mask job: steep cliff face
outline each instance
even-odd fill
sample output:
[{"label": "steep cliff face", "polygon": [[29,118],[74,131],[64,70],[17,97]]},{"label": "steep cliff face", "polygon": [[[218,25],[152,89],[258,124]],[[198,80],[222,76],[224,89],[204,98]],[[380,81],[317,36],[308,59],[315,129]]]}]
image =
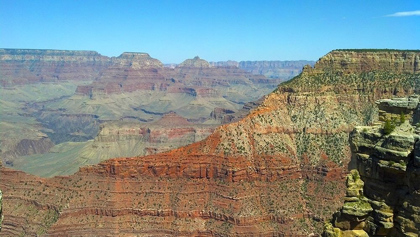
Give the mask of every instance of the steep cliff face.
[{"label": "steep cliff face", "polygon": [[[314,69],[307,67],[301,75],[285,84],[281,84],[277,90],[266,97],[257,108],[251,110],[248,116],[237,122],[219,127],[206,140],[164,153],[141,157],[111,159],[97,165],[82,168],[73,176],[39,180],[39,185],[24,186],[25,180],[37,181],[19,172],[4,168],[0,170],[0,188],[9,194],[4,198],[17,198],[27,194],[27,199],[7,204],[9,210],[20,204],[24,206],[36,199],[41,201],[36,210],[59,209],[58,220],[48,228],[47,233],[52,236],[60,234],[77,235],[88,233],[99,235],[126,235],[133,234],[164,235],[240,236],[249,235],[272,236],[305,236],[322,231],[322,221],[327,220],[342,203],[341,198],[345,193],[344,178],[351,155],[348,137],[354,126],[372,123],[377,118],[374,103],[377,99],[419,90],[419,74],[405,73],[391,69],[385,73],[381,70],[368,72],[356,71],[344,75],[342,70],[332,71],[321,63],[315,65]],[[25,221],[35,215],[26,209],[6,214],[6,217],[16,220],[14,225],[6,224],[9,233],[25,232],[30,233],[38,231],[43,225],[31,219],[26,230],[21,227]],[[372,63],[359,58],[358,64]],[[37,215],[45,220],[47,211]],[[58,194],[52,200],[44,196]],[[32,186],[36,190],[27,190]]]},{"label": "steep cliff face", "polygon": [[124,53],[117,57],[109,57],[103,56],[94,51],[58,50],[19,49],[0,49],[0,73],[1,77],[0,82],[2,86],[24,85],[24,84],[40,82],[51,82],[67,80],[73,80],[92,81],[98,76],[100,72],[110,67],[122,67],[135,69],[150,68],[159,68],[164,66],[159,60],[151,58],[147,53]]},{"label": "steep cliff face", "polygon": [[324,236],[417,236],[420,232],[420,194],[420,184],[419,180],[420,170],[419,159],[420,129],[417,125],[420,121],[412,115],[418,114],[419,96],[412,96],[408,98],[378,101],[380,112],[380,123],[371,127],[356,127],[351,136],[353,158],[357,167],[347,178],[347,193],[344,204],[340,211],[336,213],[332,223],[325,226]]},{"label": "steep cliff face", "polygon": [[316,72],[323,73],[326,68],[332,71],[337,70],[347,73],[361,72],[380,71],[396,73],[419,73],[420,51],[389,50],[335,50],[320,59],[317,63],[318,67],[314,67]]},{"label": "steep cliff face", "polygon": [[10,143],[9,145],[8,142],[2,142],[2,151],[4,151],[2,155],[2,160],[6,162],[6,164],[13,164],[13,159],[20,156],[24,156],[36,154],[42,154],[47,152],[55,145],[46,135],[42,135],[35,139],[23,139],[19,141],[13,142],[15,141],[9,141]]},{"label": "steep cliff face", "polygon": [[[306,66],[301,74],[292,80],[284,84],[283,91],[311,91],[326,92],[331,91],[339,93],[375,95],[377,99],[391,95],[395,96],[415,93],[419,91],[418,70],[418,63],[420,52],[414,51],[378,51],[380,52],[372,51],[332,51],[320,59],[313,68]],[[289,84],[293,86],[288,87]]]},{"label": "steep cliff face", "polygon": [[50,82],[66,80],[92,80],[98,75],[100,71],[109,66],[111,62],[110,58],[103,56],[96,52],[92,51],[49,50],[15,49],[0,49],[0,82],[1,86],[6,86],[21,85],[38,82]]}]

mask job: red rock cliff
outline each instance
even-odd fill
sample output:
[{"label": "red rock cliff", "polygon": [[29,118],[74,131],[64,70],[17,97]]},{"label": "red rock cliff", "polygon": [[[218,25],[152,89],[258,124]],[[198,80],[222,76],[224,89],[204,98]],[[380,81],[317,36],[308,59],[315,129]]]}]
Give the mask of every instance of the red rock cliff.
[{"label": "red rock cliff", "polygon": [[[4,230],[6,234],[23,234],[46,233],[50,235],[85,235],[89,234],[109,236],[134,234],[159,235],[218,236],[222,235],[235,236],[257,235],[262,236],[305,236],[322,231],[322,221],[328,219],[334,210],[343,204],[339,201],[345,192],[344,177],[351,154],[348,139],[349,133],[355,125],[372,123],[376,114],[373,104],[378,97],[390,97],[395,94],[420,90],[420,81],[416,73],[402,73],[398,70],[362,72],[357,70],[345,75],[338,71],[313,72],[308,68],[302,74],[286,84],[280,85],[278,90],[267,96],[259,107],[251,111],[249,115],[238,122],[222,126],[206,139],[200,142],[165,153],[141,157],[111,159],[98,165],[81,168],[74,176],[40,179],[7,169],[1,169],[0,186],[4,193],[5,210],[26,207],[14,212],[5,212]],[[355,64],[375,63],[350,52],[356,59]],[[371,68],[379,67],[371,64]]]}]

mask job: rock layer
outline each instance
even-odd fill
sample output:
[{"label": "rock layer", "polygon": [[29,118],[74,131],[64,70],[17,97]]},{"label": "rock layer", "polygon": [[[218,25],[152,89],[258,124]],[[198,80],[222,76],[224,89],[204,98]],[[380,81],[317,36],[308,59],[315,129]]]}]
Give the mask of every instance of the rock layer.
[{"label": "rock layer", "polygon": [[[401,73],[397,70],[364,72],[354,71],[348,74],[343,74],[344,69],[332,71],[321,63],[315,65],[314,69],[307,67],[300,76],[280,86],[277,90],[266,97],[257,108],[251,110],[249,115],[239,121],[219,127],[205,140],[164,153],[141,157],[111,159],[97,165],[84,167],[72,176],[41,179],[5,168],[0,169],[0,188],[8,194],[4,197],[6,208],[12,210],[20,206],[28,207],[12,213],[5,213],[6,218],[13,221],[4,224],[5,233],[9,235],[23,233],[29,235],[39,232],[49,235],[136,235],[241,236],[251,235],[268,236],[305,236],[322,231],[322,221],[328,219],[335,209],[342,205],[340,199],[345,193],[344,179],[351,154],[348,142],[348,137],[354,126],[372,123],[376,116],[374,102],[379,98],[420,90],[418,74]],[[353,194],[358,191],[361,183],[354,179]],[[356,55],[359,64],[371,63]]]},{"label": "rock layer", "polygon": [[205,61],[206,60],[201,59],[197,56],[192,59],[188,59],[183,62],[176,67],[178,67],[182,68],[183,67],[190,68],[188,67],[199,68],[209,68],[210,66],[209,62]]},{"label": "rock layer", "polygon": [[332,71],[337,70],[341,71],[345,73],[359,72],[382,71],[398,73],[419,73],[420,51],[390,50],[353,50],[335,50],[320,59],[317,63],[318,67],[324,69],[317,72],[323,73],[326,68]]},{"label": "rock layer", "polygon": [[0,49],[0,82],[1,86],[7,86],[20,85],[38,82],[52,82],[62,80],[91,80],[97,76],[100,71],[109,66],[111,62],[110,58],[103,56],[96,52],[92,51],[47,50],[2,49]]},{"label": "rock layer", "polygon": [[[223,122],[232,121],[233,117],[228,120],[214,119],[209,116],[216,107],[231,111],[238,111],[244,103],[257,99],[273,90],[279,82],[275,80],[270,80],[260,75],[254,75],[238,68],[210,68],[207,61],[197,58],[188,60],[177,68],[164,68],[161,62],[146,53],[126,52],[117,57],[105,57],[93,51],[0,49],[0,91],[5,95],[0,101],[2,131],[0,156],[7,165],[20,168],[17,159],[41,160],[37,154],[45,154],[44,159],[48,160],[50,148],[54,145],[63,145],[52,150],[59,157],[66,156],[60,151],[68,149],[65,146],[69,142],[71,149],[75,147],[74,142],[90,142],[98,133],[101,123],[112,120],[135,121],[139,123],[148,123],[157,121],[165,114],[174,111],[197,125],[203,123],[210,124],[214,127]],[[81,158],[91,165],[90,159],[96,160],[93,149]],[[148,154],[154,151],[168,150],[162,141],[162,147],[148,147]],[[178,138],[176,147],[200,140],[188,138],[181,144]],[[144,153],[137,153],[137,149],[125,149],[133,152],[118,155],[136,156]],[[198,131],[196,135],[201,138],[210,131]],[[142,145],[139,140],[133,139],[127,144]],[[40,161],[38,166],[42,167],[44,162]],[[162,138],[165,131],[160,130]],[[168,138],[175,138],[169,134]],[[109,154],[116,154],[110,150]],[[107,156],[102,159],[111,158]]]},{"label": "rock layer", "polygon": [[[347,178],[347,193],[344,204],[341,210],[335,214],[333,221],[325,227],[324,236],[417,236],[420,232],[420,194],[420,184],[419,180],[420,166],[417,160],[420,143],[420,129],[415,127],[419,120],[412,115],[418,113],[419,101],[419,96],[412,96],[408,98],[380,100],[378,104],[380,111],[380,123],[372,127],[357,127],[351,135],[353,158],[357,165],[357,170],[353,170]],[[385,130],[385,124],[390,121],[394,121],[395,129],[388,134]]]}]

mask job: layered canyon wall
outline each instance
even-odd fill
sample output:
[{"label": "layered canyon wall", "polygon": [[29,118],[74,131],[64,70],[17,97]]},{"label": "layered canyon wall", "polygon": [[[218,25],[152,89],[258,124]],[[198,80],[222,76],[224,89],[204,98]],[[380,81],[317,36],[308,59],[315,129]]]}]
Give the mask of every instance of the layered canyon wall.
[{"label": "layered canyon wall", "polygon": [[[351,155],[348,137],[354,126],[372,124],[377,117],[374,102],[378,99],[420,91],[419,74],[392,69],[366,71],[339,69],[340,57],[359,57],[357,64],[377,63],[345,51],[333,52],[325,56],[337,55],[337,60],[331,60],[329,65],[315,64],[314,68],[306,67],[302,73],[294,79],[279,86],[277,90],[266,97],[257,108],[250,111],[249,115],[237,122],[219,127],[207,138],[200,142],[167,152],[143,157],[119,158],[108,160],[97,165],[84,167],[77,173],[71,176],[42,179],[6,168],[0,170],[0,187],[4,192],[4,204],[7,209],[18,211],[5,213],[4,233],[11,235],[16,234],[77,235],[90,234],[107,236],[138,234],[151,235],[224,236],[244,236],[248,235],[271,236],[304,236],[321,233],[323,224],[342,203],[341,199],[345,194],[344,180]],[[402,51],[401,54],[413,54],[417,58],[419,53]],[[377,52],[367,52],[373,57]],[[392,63],[393,58],[386,58]]]},{"label": "layered canyon wall", "polygon": [[38,82],[52,82],[62,80],[92,80],[98,75],[100,71],[112,64],[110,58],[103,56],[96,52],[92,51],[49,50],[15,49],[0,49],[0,83],[2,87],[17,85],[21,85]]},{"label": "layered canyon wall", "polygon": [[[238,68],[211,68],[205,60],[198,58],[188,59],[175,69],[163,68],[163,64],[146,53],[126,52],[117,57],[106,57],[92,51],[1,49],[0,54],[0,93],[5,96],[0,99],[1,121],[0,156],[6,165],[21,168],[18,158],[27,159],[29,164],[41,154],[51,155],[60,151],[74,148],[72,142],[86,142],[95,138],[99,131],[100,125],[106,121],[127,120],[140,124],[155,122],[165,115],[173,111],[188,119],[192,123],[190,127],[206,122],[214,127],[223,122],[231,121],[235,118],[222,119],[223,115],[213,118],[210,114],[215,110],[238,111],[244,103],[257,99],[273,90],[279,82],[275,80],[270,80],[260,75],[254,75]],[[132,149],[132,153],[121,153],[131,156],[145,154]],[[91,154],[82,157],[90,165],[89,159],[96,160]],[[161,146],[149,150],[161,151],[169,149]],[[182,144],[175,142],[180,145],[185,145],[192,139],[186,139]],[[67,143],[57,149],[53,146]],[[138,144],[134,138],[130,144]],[[94,149],[84,153],[95,153]],[[62,159],[65,154],[59,152]],[[110,155],[115,153],[109,150]]]},{"label": "layered canyon wall", "polygon": [[420,111],[419,96],[415,95],[408,98],[402,98],[378,101],[378,106],[380,110],[380,123],[369,127],[356,127],[351,136],[353,158],[357,168],[351,171],[347,178],[347,190],[343,207],[334,216],[333,221],[325,226],[324,236],[418,236],[420,232],[420,183],[419,179],[420,173],[420,121],[418,117]]}]

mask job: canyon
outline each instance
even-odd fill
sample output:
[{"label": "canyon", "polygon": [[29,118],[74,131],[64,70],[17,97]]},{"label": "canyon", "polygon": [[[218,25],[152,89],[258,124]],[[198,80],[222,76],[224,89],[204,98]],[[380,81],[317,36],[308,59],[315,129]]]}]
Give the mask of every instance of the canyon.
[{"label": "canyon", "polygon": [[[398,50],[335,50],[322,57],[313,67],[305,66],[300,74],[291,80],[280,84],[277,89],[249,108],[248,115],[232,123],[219,126],[205,139],[173,150],[141,157],[125,157],[110,159],[95,165],[81,167],[74,175],[42,178],[6,167],[0,167],[0,188],[3,192],[4,217],[2,235],[90,235],[111,236],[148,235],[152,236],[173,235],[200,236],[304,236],[320,234],[323,229],[323,221],[329,220],[334,212],[343,205],[343,198],[346,194],[345,179],[352,155],[349,137],[355,126],[373,124],[380,118],[375,104],[377,100],[420,93],[420,82],[418,70],[419,52]],[[188,62],[186,71],[195,63]],[[205,68],[207,64],[199,62],[200,67]],[[408,221],[413,217],[403,214]]]},{"label": "canyon", "polygon": [[[206,127],[204,134],[209,134],[210,128],[236,119],[236,113],[241,114],[242,107],[270,92],[276,87],[281,79],[269,79],[261,75],[254,75],[234,66],[214,67],[204,60],[197,57],[189,59],[173,68],[167,68],[158,60],[145,53],[126,52],[117,57],[107,57],[93,51],[6,49],[0,49],[0,68],[1,94],[0,107],[3,112],[0,116],[1,136],[0,142],[1,146],[0,155],[5,165],[38,175],[46,176],[45,164],[51,161],[55,172],[48,175],[70,174],[78,169],[79,165],[93,164],[105,159],[123,155],[130,156],[144,155],[188,144],[206,136],[200,135],[202,127]],[[164,116],[173,112],[188,120],[189,131],[197,134],[194,139],[187,139],[171,141],[174,136],[164,141],[160,140],[152,141],[153,147],[144,144],[143,134],[126,136],[120,141],[114,140],[112,145],[104,143],[97,135],[104,136],[102,131],[121,126],[128,130],[142,128],[146,130]],[[130,145],[139,149],[129,149]],[[188,128],[183,124],[183,130]]]}]

